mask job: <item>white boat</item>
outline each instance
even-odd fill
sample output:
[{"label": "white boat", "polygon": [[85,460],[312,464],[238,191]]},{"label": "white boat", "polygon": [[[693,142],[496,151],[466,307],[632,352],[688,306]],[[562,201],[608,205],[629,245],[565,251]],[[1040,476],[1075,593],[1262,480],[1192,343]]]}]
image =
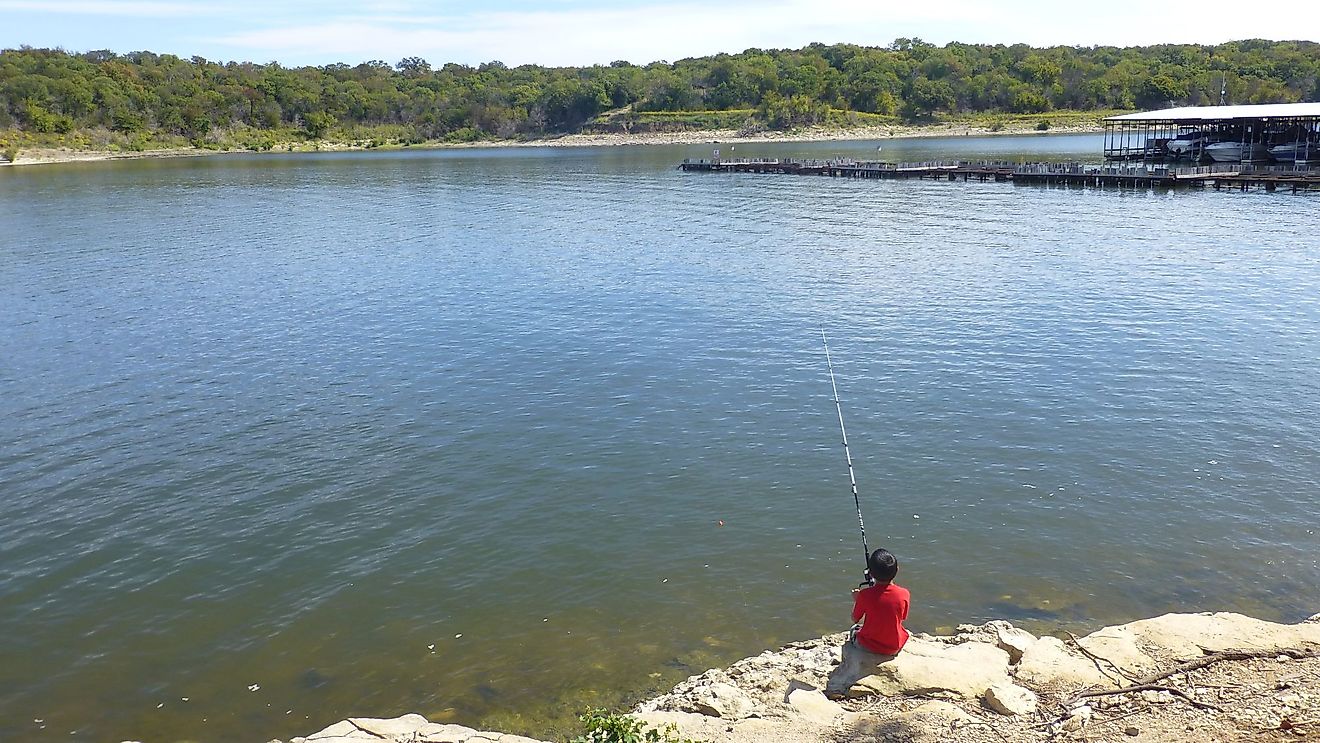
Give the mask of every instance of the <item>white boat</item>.
[{"label": "white boat", "polygon": [[1223,163],[1259,161],[1269,158],[1269,148],[1262,144],[1225,141],[1210,144],[1205,147],[1205,153],[1210,156],[1213,161]]},{"label": "white boat", "polygon": [[1220,136],[1212,132],[1200,131],[1183,133],[1165,143],[1166,150],[1175,157],[1183,157],[1198,156],[1207,145],[1220,141]]},{"label": "white boat", "polygon": [[1294,142],[1276,145],[1269,148],[1270,156],[1278,162],[1304,162],[1310,160],[1320,159],[1320,143],[1305,141]]}]

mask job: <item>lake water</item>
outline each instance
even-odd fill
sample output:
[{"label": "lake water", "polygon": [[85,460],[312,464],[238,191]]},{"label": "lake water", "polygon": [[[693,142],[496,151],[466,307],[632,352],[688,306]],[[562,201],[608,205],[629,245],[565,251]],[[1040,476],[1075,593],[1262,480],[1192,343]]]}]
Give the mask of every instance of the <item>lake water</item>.
[{"label": "lake water", "polygon": [[[676,162],[711,154],[707,146],[607,149],[510,149],[239,156],[0,169],[0,739],[258,741],[310,732],[346,716],[403,714],[551,735],[590,705],[620,706],[716,664],[845,627],[862,555],[819,333],[829,334],[871,543],[897,552],[915,601],[909,625],[924,632],[991,618],[1082,630],[1174,610],[1234,610],[1294,622],[1320,609],[1320,373],[1320,200],[1291,194],[1093,190],[962,183],[679,173]],[[1095,160],[1099,136],[1055,136],[863,142],[739,146],[727,155]]]}]

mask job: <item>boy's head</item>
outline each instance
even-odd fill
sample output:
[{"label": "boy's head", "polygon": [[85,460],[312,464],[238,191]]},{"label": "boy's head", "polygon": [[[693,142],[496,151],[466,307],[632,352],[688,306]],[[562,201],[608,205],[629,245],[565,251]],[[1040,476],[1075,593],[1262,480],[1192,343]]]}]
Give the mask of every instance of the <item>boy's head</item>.
[{"label": "boy's head", "polygon": [[869,556],[868,565],[870,575],[877,584],[886,584],[893,581],[898,571],[898,559],[886,549],[881,548],[873,551]]}]

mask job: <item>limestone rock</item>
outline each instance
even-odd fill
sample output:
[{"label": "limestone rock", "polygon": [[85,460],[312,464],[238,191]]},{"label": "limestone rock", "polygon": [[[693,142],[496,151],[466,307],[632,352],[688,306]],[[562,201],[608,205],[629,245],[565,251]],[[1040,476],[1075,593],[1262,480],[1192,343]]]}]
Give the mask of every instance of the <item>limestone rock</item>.
[{"label": "limestone rock", "polygon": [[983,697],[987,705],[993,710],[998,713],[1011,716],[1016,715],[1023,716],[1033,714],[1037,707],[1037,695],[1030,690],[1014,684],[998,684],[987,689]]},{"label": "limestone rock", "polygon": [[1013,626],[1010,622],[1003,620],[992,620],[980,625],[962,624],[957,627],[955,634],[949,636],[913,635],[920,639],[949,644],[962,644],[972,642],[978,642],[997,646],[1009,653],[1011,663],[1017,663],[1023,651],[1036,641],[1036,637],[1029,632]]},{"label": "limestone rock", "polygon": [[683,735],[694,735],[696,731],[705,729],[713,723],[725,725],[722,721],[714,720],[709,716],[694,712],[664,711],[631,712],[628,716],[641,722],[648,726],[662,729],[673,724]]},{"label": "limestone rock", "polygon": [[307,736],[308,743],[319,743],[328,739],[333,739],[350,737],[363,732],[346,719],[333,724],[314,734]]},{"label": "limestone rock", "polygon": [[1010,622],[1003,620],[990,620],[980,625],[966,624],[958,625],[953,635],[946,636],[938,635],[914,635],[923,639],[954,644],[960,644],[968,642],[978,642],[995,645],[1000,633],[1012,631],[1017,629]]},{"label": "limestone rock", "polygon": [[383,743],[543,743],[530,738],[496,732],[481,732],[465,726],[451,724],[431,723],[422,715],[409,714],[396,718],[352,718],[334,724],[317,733],[305,738],[306,743],[360,743],[367,741]]},{"label": "limestone rock", "polygon": [[1015,671],[1016,679],[1036,687],[1049,686],[1098,686],[1106,688],[1117,688],[1114,680],[1101,673],[1091,660],[1067,648],[1062,641],[1053,637],[1042,637],[1024,652],[1023,656]]},{"label": "limestone rock", "polygon": [[820,691],[798,688],[790,692],[787,699],[788,704],[806,719],[823,724],[828,725],[843,712],[843,707],[827,698]]},{"label": "limestone rock", "polygon": [[1256,619],[1235,613],[1220,612],[1192,614],[1168,614],[1155,618],[1136,621],[1127,625],[1138,641],[1162,648],[1182,657],[1198,657],[1205,651],[1217,651],[1231,649],[1253,649],[1264,650],[1299,646],[1307,642],[1320,643],[1320,623],[1280,624]]},{"label": "limestone rock", "polygon": [[1073,709],[1063,722],[1062,729],[1072,731],[1080,730],[1090,723],[1093,715],[1093,711],[1091,707],[1086,705],[1082,705]]},{"label": "limestone rock", "polygon": [[349,718],[348,722],[357,728],[372,734],[380,738],[393,738],[410,736],[423,726],[430,724],[426,718],[419,714],[412,713],[395,718]]},{"label": "limestone rock", "polygon": [[1303,623],[1307,623],[1320,624],[1320,613],[1317,613],[1307,618]]},{"label": "limestone rock", "polygon": [[853,687],[853,691],[870,692],[886,695],[912,695],[944,692],[963,698],[972,699],[980,697],[989,687],[999,683],[1008,683],[1008,653],[989,644],[978,642],[950,645],[912,638],[895,659],[878,667],[876,674],[863,678]]},{"label": "limestone rock", "polygon": [[741,719],[750,715],[755,710],[755,702],[740,688],[731,684],[716,682],[697,689],[690,701],[696,712],[710,716],[733,720]]},{"label": "limestone rock", "polygon": [[995,638],[997,647],[1008,653],[1010,664],[1018,664],[1026,650],[1037,641],[1036,637],[1029,632],[1012,626],[997,629]]},{"label": "limestone rock", "polygon": [[419,743],[464,743],[477,734],[476,730],[461,725],[436,723],[428,723],[418,729],[417,734],[420,739]]},{"label": "limestone rock", "polygon": [[[1158,670],[1159,664],[1138,647],[1135,633],[1127,626],[1110,626],[1079,639],[1079,643],[1090,652],[1112,663],[1129,678],[1142,677]],[[1102,661],[1101,665],[1108,671],[1116,670]]]}]

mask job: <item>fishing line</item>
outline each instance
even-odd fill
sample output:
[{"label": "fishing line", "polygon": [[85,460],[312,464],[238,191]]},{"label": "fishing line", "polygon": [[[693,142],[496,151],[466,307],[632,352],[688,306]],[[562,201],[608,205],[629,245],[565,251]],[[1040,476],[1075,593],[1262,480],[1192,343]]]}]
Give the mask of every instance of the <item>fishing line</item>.
[{"label": "fishing line", "polygon": [[863,564],[867,566],[864,570],[864,578],[863,585],[873,585],[873,580],[869,572],[869,557],[870,553],[867,541],[859,494],[845,428],[841,404],[832,367],[832,361],[823,327],[821,332],[834,399],[842,436],[842,440],[860,531],[863,550]]}]

